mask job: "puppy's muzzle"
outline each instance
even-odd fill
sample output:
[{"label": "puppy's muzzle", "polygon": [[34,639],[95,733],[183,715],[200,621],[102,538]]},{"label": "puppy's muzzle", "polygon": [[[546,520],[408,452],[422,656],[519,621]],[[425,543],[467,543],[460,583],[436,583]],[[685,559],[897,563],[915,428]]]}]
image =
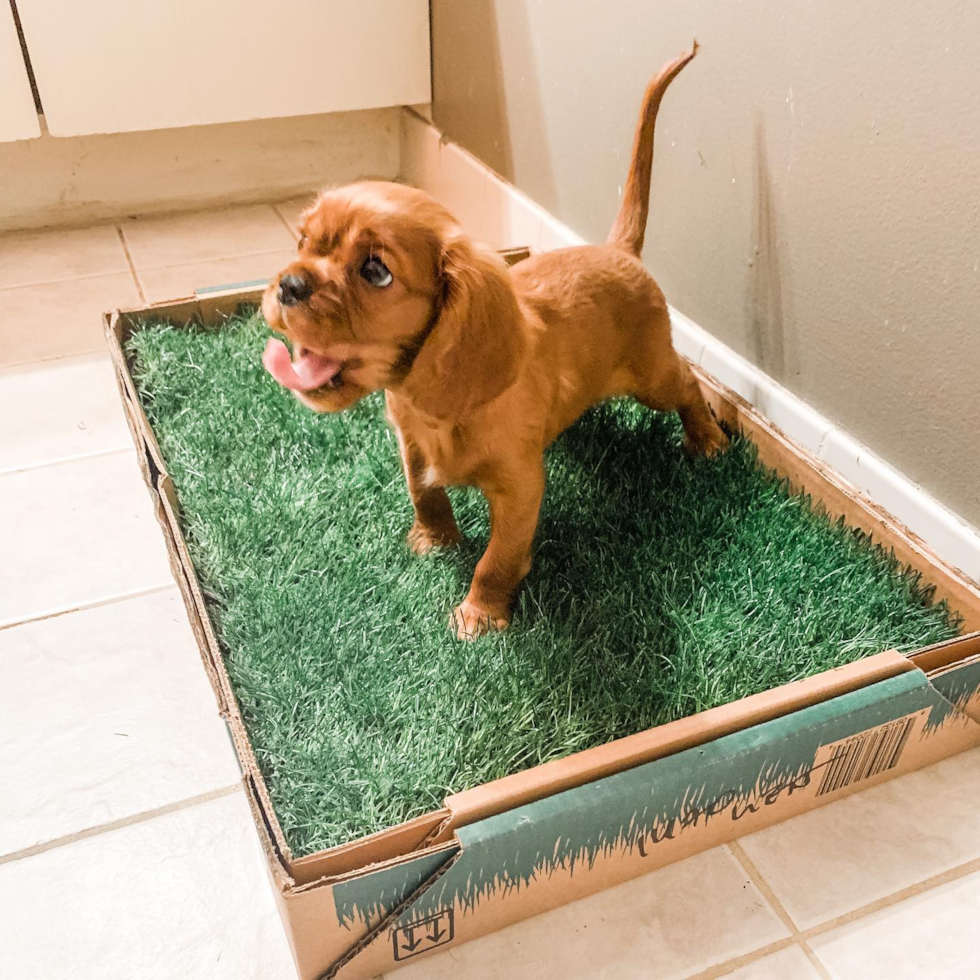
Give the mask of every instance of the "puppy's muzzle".
[{"label": "puppy's muzzle", "polygon": [[280,304],[287,307],[296,305],[310,297],[312,290],[310,284],[302,277],[292,274],[287,274],[280,278],[277,295]]}]

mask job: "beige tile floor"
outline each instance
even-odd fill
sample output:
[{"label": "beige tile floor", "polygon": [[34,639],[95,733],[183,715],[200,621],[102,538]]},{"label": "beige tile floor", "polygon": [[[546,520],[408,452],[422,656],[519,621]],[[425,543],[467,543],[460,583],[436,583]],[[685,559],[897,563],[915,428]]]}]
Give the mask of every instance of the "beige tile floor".
[{"label": "beige tile floor", "polygon": [[[0,236],[0,668],[0,768],[4,786],[0,819],[0,977],[12,980],[204,980],[210,978],[285,980],[294,974],[226,736],[217,716],[140,477],[103,346],[98,315],[107,307],[188,296],[197,287],[270,276],[292,248],[296,201],[73,230]],[[974,931],[980,912],[980,758],[979,749],[405,968],[403,980],[709,978],[748,980],[980,978]]]}]

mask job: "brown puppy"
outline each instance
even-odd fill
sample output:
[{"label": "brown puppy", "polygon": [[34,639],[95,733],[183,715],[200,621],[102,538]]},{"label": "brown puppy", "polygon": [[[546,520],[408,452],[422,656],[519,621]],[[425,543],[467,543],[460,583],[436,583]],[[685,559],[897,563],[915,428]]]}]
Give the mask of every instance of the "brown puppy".
[{"label": "brown puppy", "polygon": [[680,411],[690,452],[714,453],[727,443],[687,365],[673,350],[665,298],[639,259],[646,225],[655,118],[666,87],[697,52],[695,48],[664,68],[645,93],[621,209],[606,244],[558,250],[529,258],[508,270],[494,252],[470,240],[447,211],[421,191],[394,184],[368,182],[324,192],[304,215],[298,257],[265,292],[262,310],[270,326],[292,340],[292,356],[281,341],[270,340],[264,360],[270,372],[315,411],[342,411],[372,391],[386,388],[388,416],[397,433],[415,518],[407,540],[417,554],[461,540],[444,486],[478,486],[490,504],[491,536],[464,601],[452,614],[451,625],[461,639],[507,626],[514,595],[531,566],[531,547],[545,485],[543,454],[548,445],[589,407],[613,396],[632,395],[652,409]]}]

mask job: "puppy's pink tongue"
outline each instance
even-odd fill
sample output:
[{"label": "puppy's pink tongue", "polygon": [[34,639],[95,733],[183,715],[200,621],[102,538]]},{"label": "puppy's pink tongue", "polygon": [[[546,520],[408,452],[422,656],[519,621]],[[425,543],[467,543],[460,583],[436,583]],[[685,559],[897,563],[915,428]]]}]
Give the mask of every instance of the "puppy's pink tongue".
[{"label": "puppy's pink tongue", "polygon": [[263,355],[262,362],[267,371],[282,385],[288,389],[305,392],[321,387],[334,379],[341,369],[341,363],[304,349],[294,362],[286,345],[281,341],[270,337]]}]

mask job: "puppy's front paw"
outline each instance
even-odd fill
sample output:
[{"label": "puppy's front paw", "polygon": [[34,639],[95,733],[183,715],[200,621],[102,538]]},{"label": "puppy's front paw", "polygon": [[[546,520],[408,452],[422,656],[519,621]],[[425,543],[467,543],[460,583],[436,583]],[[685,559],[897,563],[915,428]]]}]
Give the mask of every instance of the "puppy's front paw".
[{"label": "puppy's front paw", "polygon": [[454,610],[450,617],[450,627],[454,632],[457,638],[461,640],[472,640],[492,631],[500,631],[506,629],[509,624],[509,619],[504,616],[496,615],[484,609],[468,598]]},{"label": "puppy's front paw", "polygon": [[434,529],[415,522],[407,535],[407,542],[410,548],[416,555],[423,556],[436,549],[457,546],[463,538],[457,527]]}]

